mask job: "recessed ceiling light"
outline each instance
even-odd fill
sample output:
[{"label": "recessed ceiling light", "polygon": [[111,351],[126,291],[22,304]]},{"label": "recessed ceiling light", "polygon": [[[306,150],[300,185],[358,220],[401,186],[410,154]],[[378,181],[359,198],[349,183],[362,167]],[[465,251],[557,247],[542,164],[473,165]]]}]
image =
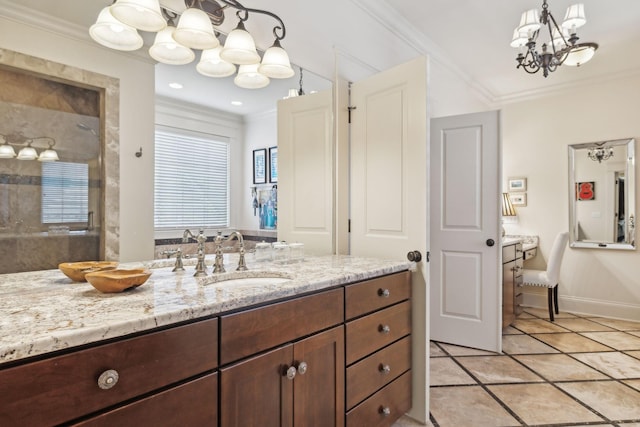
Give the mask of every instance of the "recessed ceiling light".
[{"label": "recessed ceiling light", "polygon": [[240,101],[233,101],[230,103],[234,106],[241,106],[244,104]]},{"label": "recessed ceiling light", "polygon": [[173,83],[169,83],[169,87],[173,88],[174,89],[182,89],[183,87],[183,85],[177,82],[171,82]]}]

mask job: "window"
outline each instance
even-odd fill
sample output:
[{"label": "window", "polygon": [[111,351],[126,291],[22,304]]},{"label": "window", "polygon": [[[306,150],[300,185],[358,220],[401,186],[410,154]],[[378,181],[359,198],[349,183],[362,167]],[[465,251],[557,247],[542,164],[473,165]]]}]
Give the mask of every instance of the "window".
[{"label": "window", "polygon": [[47,162],[42,164],[42,224],[69,223],[87,223],[88,209],[89,175],[89,164],[61,162]]},{"label": "window", "polygon": [[229,183],[229,144],[227,138],[194,132],[163,128],[157,128],[155,136],[155,166],[154,225],[156,230],[195,228],[221,228],[228,227]]}]

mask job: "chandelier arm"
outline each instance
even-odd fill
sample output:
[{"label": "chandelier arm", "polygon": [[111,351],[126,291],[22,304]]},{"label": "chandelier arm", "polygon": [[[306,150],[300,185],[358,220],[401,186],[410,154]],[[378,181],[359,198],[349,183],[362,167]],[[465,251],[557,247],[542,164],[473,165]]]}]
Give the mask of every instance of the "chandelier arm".
[{"label": "chandelier arm", "polygon": [[[286,28],[284,23],[280,17],[273,13],[266,10],[256,9],[252,8],[248,8],[242,5],[239,1],[235,0],[220,0],[220,2],[228,6],[238,9],[237,15],[240,20],[244,22],[248,19],[250,13],[257,13],[266,15],[271,17],[277,21],[279,25],[274,26],[273,31],[276,40],[281,40],[285,38],[286,34]],[[244,14],[244,18],[239,15],[242,13]]]}]

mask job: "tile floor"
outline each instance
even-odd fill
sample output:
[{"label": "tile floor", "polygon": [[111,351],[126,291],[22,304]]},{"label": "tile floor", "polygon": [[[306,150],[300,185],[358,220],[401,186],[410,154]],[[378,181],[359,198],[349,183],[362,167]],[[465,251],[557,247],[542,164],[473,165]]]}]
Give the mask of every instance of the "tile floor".
[{"label": "tile floor", "polygon": [[[566,313],[561,312],[553,323],[549,322],[546,310],[526,308],[514,324],[505,330],[503,336],[503,355],[431,341],[430,407],[432,427],[563,426],[581,427],[595,426],[640,427],[640,323]],[[411,427],[419,425],[405,417],[396,423],[393,427]]]}]

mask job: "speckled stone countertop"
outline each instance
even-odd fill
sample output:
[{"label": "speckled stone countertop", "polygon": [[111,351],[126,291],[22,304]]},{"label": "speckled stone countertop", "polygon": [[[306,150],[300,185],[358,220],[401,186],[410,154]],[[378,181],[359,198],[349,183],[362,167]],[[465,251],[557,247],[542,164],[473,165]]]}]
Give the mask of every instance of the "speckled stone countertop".
[{"label": "speckled stone countertop", "polygon": [[[45,353],[116,337],[161,326],[220,313],[257,304],[405,270],[411,266],[408,262],[343,256],[307,257],[301,262],[283,264],[268,262],[255,262],[251,253],[246,255],[248,272],[235,272],[239,254],[225,254],[226,273],[215,275],[211,273],[212,258],[207,257],[209,277],[193,278],[195,259],[184,260],[186,272],[172,273],[174,260],[157,260],[148,262],[120,264],[119,268],[138,268],[142,265],[152,269],[152,275],[144,285],[116,294],[102,294],[87,283],[74,283],[58,270],[52,270],[0,275],[0,364]],[[244,277],[272,277],[275,281],[263,280],[258,285],[245,281],[224,281]]]}]

